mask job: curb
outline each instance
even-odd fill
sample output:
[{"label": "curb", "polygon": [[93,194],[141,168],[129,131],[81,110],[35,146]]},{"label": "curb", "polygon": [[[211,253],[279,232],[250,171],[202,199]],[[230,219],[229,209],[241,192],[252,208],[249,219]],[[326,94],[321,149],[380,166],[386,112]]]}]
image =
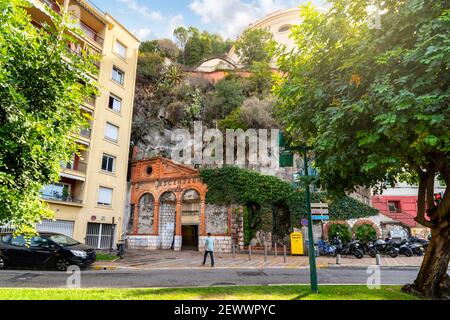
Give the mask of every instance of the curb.
[{"label": "curb", "polygon": [[113,271],[117,270],[117,267],[115,266],[94,266],[93,265],[92,270],[97,271]]},{"label": "curb", "polygon": [[[377,266],[377,265],[364,266],[344,265],[330,265],[326,268],[331,269],[348,269],[361,270],[365,270],[369,267]],[[419,266],[385,266],[382,265],[378,266],[382,270],[417,270],[421,267]]]}]

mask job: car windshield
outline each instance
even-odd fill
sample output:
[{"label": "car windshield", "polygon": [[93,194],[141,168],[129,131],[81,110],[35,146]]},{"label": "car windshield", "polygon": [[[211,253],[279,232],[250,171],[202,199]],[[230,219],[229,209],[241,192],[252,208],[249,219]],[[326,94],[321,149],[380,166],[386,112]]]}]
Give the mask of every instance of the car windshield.
[{"label": "car windshield", "polygon": [[52,241],[61,246],[73,246],[78,244],[80,243],[71,238],[64,235],[52,235],[48,238]]}]

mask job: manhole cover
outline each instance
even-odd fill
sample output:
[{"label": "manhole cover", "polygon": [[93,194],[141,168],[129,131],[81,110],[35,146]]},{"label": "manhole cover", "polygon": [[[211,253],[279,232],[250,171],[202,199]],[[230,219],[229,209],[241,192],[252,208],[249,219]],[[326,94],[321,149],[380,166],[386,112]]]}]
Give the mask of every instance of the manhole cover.
[{"label": "manhole cover", "polygon": [[262,271],[250,271],[246,272],[238,272],[238,275],[241,276],[268,276]]}]

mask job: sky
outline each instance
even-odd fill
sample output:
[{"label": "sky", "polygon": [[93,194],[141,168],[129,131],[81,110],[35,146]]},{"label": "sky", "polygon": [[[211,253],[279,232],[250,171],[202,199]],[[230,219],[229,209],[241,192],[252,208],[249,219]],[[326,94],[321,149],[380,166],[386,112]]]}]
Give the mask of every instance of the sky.
[{"label": "sky", "polygon": [[[194,26],[201,30],[206,30],[212,33],[219,33],[225,38],[236,39],[239,34],[250,24],[270,13],[277,10],[285,9],[299,6],[308,2],[308,0],[89,0],[95,5],[115,18],[129,30],[137,35],[142,41],[163,38],[172,38],[173,30],[180,26]],[[323,6],[325,0],[310,0],[315,6]]]}]

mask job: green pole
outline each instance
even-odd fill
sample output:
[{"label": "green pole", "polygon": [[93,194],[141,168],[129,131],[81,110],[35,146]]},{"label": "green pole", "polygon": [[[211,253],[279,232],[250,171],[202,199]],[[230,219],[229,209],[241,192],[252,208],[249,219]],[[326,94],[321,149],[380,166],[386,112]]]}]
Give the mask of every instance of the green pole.
[{"label": "green pole", "polygon": [[310,271],[311,289],[312,293],[318,293],[317,275],[316,264],[316,260],[314,247],[314,243],[312,221],[311,202],[309,177],[308,172],[308,166],[307,149],[305,146],[304,151],[304,165],[305,181],[306,181],[305,185],[306,205],[308,220],[308,236],[309,248],[308,252],[309,252]]}]

